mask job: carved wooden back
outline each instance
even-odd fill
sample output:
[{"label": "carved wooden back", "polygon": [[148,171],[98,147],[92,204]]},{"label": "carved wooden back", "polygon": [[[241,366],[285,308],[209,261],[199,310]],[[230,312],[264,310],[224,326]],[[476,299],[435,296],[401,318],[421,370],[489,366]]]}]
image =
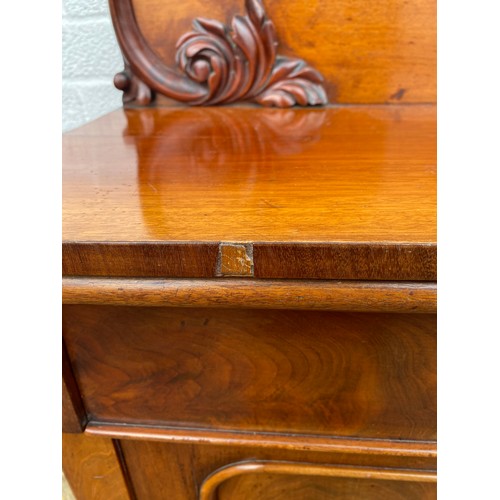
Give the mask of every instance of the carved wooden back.
[{"label": "carved wooden back", "polygon": [[[436,0],[380,0],[376,2],[359,0],[109,0],[117,37],[126,58],[126,70],[115,77],[115,85],[125,91],[124,101],[146,104],[156,95],[159,102],[167,102],[161,95],[190,104],[222,104],[245,101],[284,107],[292,105],[315,105],[327,103],[423,103],[436,101]],[[202,21],[192,26],[196,17],[211,21]]]}]

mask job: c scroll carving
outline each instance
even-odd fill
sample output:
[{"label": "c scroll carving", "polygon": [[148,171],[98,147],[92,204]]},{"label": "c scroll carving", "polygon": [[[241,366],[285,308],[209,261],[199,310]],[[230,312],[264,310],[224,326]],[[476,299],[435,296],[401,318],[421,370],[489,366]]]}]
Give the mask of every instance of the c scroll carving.
[{"label": "c scroll carving", "polygon": [[176,70],[166,67],[148,46],[137,26],[130,1],[109,0],[116,33],[126,62],[125,70],[115,76],[115,85],[124,92],[124,102],[135,101],[142,105],[147,104],[153,99],[155,91],[173,99],[192,105],[214,105],[246,101],[268,106],[282,107],[323,105],[328,102],[321,74],[301,59],[277,55],[278,42],[274,25],[266,14],[261,0],[245,0],[246,16],[233,16],[230,27],[216,20],[196,19],[193,23],[193,30],[181,36],[176,45]]}]

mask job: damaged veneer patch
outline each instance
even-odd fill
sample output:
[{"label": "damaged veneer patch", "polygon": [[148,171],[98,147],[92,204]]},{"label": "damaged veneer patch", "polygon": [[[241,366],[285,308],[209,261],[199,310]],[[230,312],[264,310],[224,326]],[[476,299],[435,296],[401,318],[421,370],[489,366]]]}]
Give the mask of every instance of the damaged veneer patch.
[{"label": "damaged veneer patch", "polygon": [[216,275],[219,276],[246,276],[251,277],[254,275],[253,252],[253,244],[227,243],[221,243],[219,246]]}]

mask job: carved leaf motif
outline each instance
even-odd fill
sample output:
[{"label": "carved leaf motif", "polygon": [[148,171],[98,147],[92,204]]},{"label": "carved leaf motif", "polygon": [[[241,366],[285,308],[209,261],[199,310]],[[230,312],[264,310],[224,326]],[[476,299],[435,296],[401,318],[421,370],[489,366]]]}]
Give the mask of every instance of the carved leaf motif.
[{"label": "carved leaf motif", "polygon": [[252,22],[257,26],[263,23],[266,17],[265,11],[262,4],[259,0],[245,0],[245,7]]},{"label": "carved leaf motif", "polygon": [[263,105],[271,106],[286,107],[292,106],[297,104],[301,106],[326,104],[327,97],[323,87],[321,84],[322,78],[320,74],[301,60],[288,58],[278,58],[266,90],[256,97],[256,101]]},{"label": "carved leaf motif", "polygon": [[319,72],[310,67],[302,60],[277,56],[276,51],[278,44],[274,25],[267,17],[261,0],[246,0],[245,4],[247,12],[247,16],[233,16],[230,29],[217,20],[195,19],[192,31],[182,36],[177,43],[176,63],[180,71],[192,80],[206,86],[206,94],[199,98],[187,102],[196,105],[207,105],[246,100],[269,106],[286,107],[294,106],[323,105],[327,103],[327,96],[322,84],[323,79]]}]

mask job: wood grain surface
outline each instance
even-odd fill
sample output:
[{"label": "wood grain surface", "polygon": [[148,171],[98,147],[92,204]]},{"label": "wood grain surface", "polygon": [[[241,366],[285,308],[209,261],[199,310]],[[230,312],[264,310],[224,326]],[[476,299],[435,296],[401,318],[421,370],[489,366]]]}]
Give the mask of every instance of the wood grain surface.
[{"label": "wood grain surface", "polygon": [[63,471],[77,500],[135,500],[130,497],[119,460],[116,454],[112,439],[90,436],[83,434],[63,434],[62,443]]},{"label": "wood grain surface", "polygon": [[[251,105],[212,108],[187,108],[158,97],[156,107],[117,110],[63,137],[63,335],[67,351],[64,392],[67,428],[84,434],[63,434],[63,469],[78,499],[196,500],[200,498],[227,500],[326,500],[337,498],[380,500],[435,499],[436,437],[436,315],[436,222],[436,6],[433,0],[363,2],[359,0],[264,0],[266,11],[276,26],[280,54],[301,58],[325,75],[325,90],[332,105],[319,109],[259,109]],[[244,10],[244,0],[184,0],[124,0],[110,5],[132,6],[148,52],[161,60],[147,69],[155,73],[163,63],[175,69],[175,43],[197,16],[227,21]],[[142,99],[149,90],[136,81]]]},{"label": "wood grain surface", "polygon": [[220,242],[254,244],[254,277],[277,278],[434,280],[436,276],[436,237],[435,106],[374,106],[333,108],[321,110],[281,110],[238,108],[210,109],[150,109],[117,111],[64,137],[63,207],[64,273],[70,275],[194,277],[212,277],[216,275],[217,249]]},{"label": "wood grain surface", "polygon": [[328,102],[323,85],[324,78],[303,60],[277,53],[276,31],[272,21],[266,14],[261,0],[246,0],[244,15],[236,15],[226,25],[218,20],[196,20],[189,32],[184,32],[175,47],[177,68],[168,67],[148,44],[137,24],[131,1],[110,0],[109,4],[115,32],[125,63],[125,70],[115,75],[114,83],[117,88],[124,91],[123,99],[124,103],[148,105],[156,93],[193,105],[217,105],[246,101],[283,108],[294,106],[323,105]]},{"label": "wood grain surface", "polygon": [[121,424],[105,423],[91,420],[85,430],[88,435],[92,435],[117,439],[182,444],[220,445],[228,447],[269,449],[280,450],[305,450],[338,454],[345,456],[352,456],[370,455],[374,461],[379,457],[391,460],[411,459],[413,463],[425,463],[435,466],[437,454],[437,446],[435,441],[417,441],[382,439],[342,438],[331,436],[272,433],[267,432],[223,431],[211,429],[179,428],[168,426],[158,426],[134,424]]},{"label": "wood grain surface", "polygon": [[86,406],[94,421],[222,430],[258,431],[367,438],[434,441],[436,437],[435,350],[435,316],[408,314],[365,314],[301,311],[154,308],[64,305],[64,336],[75,374]]},{"label": "wood grain surface", "polygon": [[[333,469],[355,472],[360,467],[383,468],[394,480],[399,474],[399,480],[411,468],[413,473],[427,479],[435,477],[435,462],[403,459],[392,456],[347,455],[331,453],[319,453],[306,449],[284,450],[255,447],[219,446],[208,445],[198,446],[127,440],[121,442],[126,460],[130,466],[132,482],[139,499],[158,500],[168,497],[174,500],[197,500],[201,484],[219,470],[241,461],[285,461],[293,467],[306,463],[309,468],[328,466]],[[296,500],[323,500],[327,491],[344,495],[336,498],[374,498],[407,499],[436,498],[422,495],[436,488],[430,483],[428,488],[420,483],[362,479],[353,481],[339,478],[324,481],[319,477],[309,478],[277,475],[250,476],[247,482],[237,477],[230,481],[220,490],[221,498],[255,499],[259,498],[292,498]],[[365,496],[374,490],[379,496]],[[389,496],[382,496],[385,491]]]},{"label": "wood grain surface", "polygon": [[[384,0],[368,5],[364,0],[338,0],[334,2],[326,0],[305,1],[301,0],[264,0],[265,10],[276,26],[280,54],[303,58],[324,75],[330,102],[350,103],[421,102],[436,102],[436,3],[432,0],[416,0],[412,2]],[[181,3],[170,0],[132,0],[139,27],[151,49],[169,66],[175,70],[175,46],[179,37],[190,30],[193,19],[199,17],[218,20],[225,23],[234,15],[244,13],[244,0],[209,1],[203,0],[187,0]]]},{"label": "wood grain surface", "polygon": [[82,433],[88,421],[86,411],[84,407],[80,392],[74,377],[70,362],[64,343],[62,349],[62,431],[68,433]]},{"label": "wood grain surface", "polygon": [[436,487],[429,488],[429,483],[436,483],[436,472],[366,467],[360,467],[290,462],[252,460],[239,462],[222,467],[206,478],[200,489],[200,500],[213,500],[288,499],[305,500],[337,499],[346,495],[362,499],[411,499],[436,498]]},{"label": "wood grain surface", "polygon": [[437,288],[435,283],[393,282],[332,281],[230,279],[194,280],[181,279],[175,280],[111,278],[86,278],[68,277],[63,279],[63,304],[120,305],[139,306],[188,307],[218,307],[282,309],[335,310],[366,312],[406,312],[425,313],[436,312]]},{"label": "wood grain surface", "polygon": [[368,479],[300,475],[300,465],[294,468],[295,475],[291,476],[280,474],[251,475],[247,474],[231,478],[205,496],[199,496],[204,500],[330,500],[347,499],[374,500],[434,500],[438,497],[436,485],[428,482],[412,482],[393,480],[380,480],[375,476]]}]

